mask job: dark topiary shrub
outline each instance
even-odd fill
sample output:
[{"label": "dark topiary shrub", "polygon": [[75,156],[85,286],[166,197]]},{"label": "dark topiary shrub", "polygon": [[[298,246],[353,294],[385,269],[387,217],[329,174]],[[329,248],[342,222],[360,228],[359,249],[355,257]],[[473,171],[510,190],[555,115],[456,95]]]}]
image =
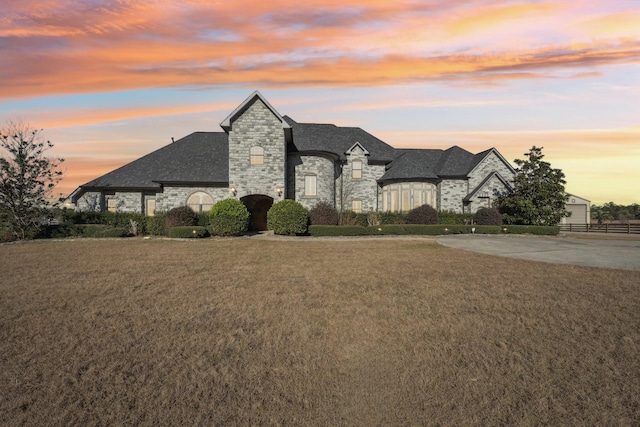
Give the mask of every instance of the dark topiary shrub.
[{"label": "dark topiary shrub", "polygon": [[332,204],[326,201],[320,201],[314,206],[309,210],[311,225],[338,225],[338,213],[336,209],[332,205]]},{"label": "dark topiary shrub", "polygon": [[408,224],[438,224],[438,212],[432,207],[426,204],[413,209],[408,213],[406,219]]},{"label": "dark topiary shrub", "polygon": [[165,228],[168,229],[175,227],[184,226],[189,226],[196,225],[197,221],[197,216],[191,208],[187,206],[180,206],[182,207],[177,207],[170,210],[164,215],[165,221]]},{"label": "dark topiary shrub", "polygon": [[495,225],[497,226],[502,225],[502,214],[495,208],[481,208],[474,214],[474,222],[479,225]]},{"label": "dark topiary shrub", "polygon": [[245,205],[240,201],[236,199],[226,199],[218,202],[210,209],[210,225],[209,229],[216,235],[223,236],[227,236],[238,235],[248,230],[250,218],[250,214]]},{"label": "dark topiary shrub", "polygon": [[272,205],[270,209],[267,213],[267,223],[268,229],[273,230],[275,234],[286,235],[290,235],[303,234],[307,233],[309,221],[309,211],[299,203],[293,200],[286,199]]},{"label": "dark topiary shrub", "polygon": [[205,227],[199,226],[193,225],[195,226],[180,226],[174,227],[169,229],[168,237],[173,238],[198,238],[207,237],[208,233]]}]

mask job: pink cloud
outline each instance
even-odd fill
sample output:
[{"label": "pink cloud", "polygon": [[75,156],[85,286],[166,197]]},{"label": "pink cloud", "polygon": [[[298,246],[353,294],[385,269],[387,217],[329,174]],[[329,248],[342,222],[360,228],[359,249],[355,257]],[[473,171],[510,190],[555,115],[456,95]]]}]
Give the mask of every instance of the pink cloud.
[{"label": "pink cloud", "polygon": [[[81,93],[187,85],[242,84],[261,87],[382,85],[431,80],[473,82],[487,84],[516,79],[554,78],[553,71],[569,68],[586,68],[572,74],[583,76],[594,72],[591,67],[640,61],[640,42],[638,38],[593,39],[587,35],[577,41],[574,34],[567,33],[564,41],[549,41],[544,38],[544,29],[538,29],[539,37],[528,48],[504,41],[510,38],[531,37],[533,27],[526,27],[532,17],[538,26],[543,18],[563,19],[568,11],[553,3],[500,2],[470,5],[466,2],[437,3],[348,1],[344,2],[310,1],[299,7],[294,1],[244,3],[196,1],[165,4],[136,1],[109,1],[97,7],[89,3],[38,1],[12,2],[0,28],[7,66],[0,82],[0,97],[11,98],[67,93]],[[606,29],[630,20],[621,13],[607,15]],[[472,49],[479,32],[492,35],[484,49]],[[588,29],[591,21],[576,17],[574,23]],[[495,31],[502,31],[502,37],[495,37]],[[513,28],[516,23],[526,29]]]}]

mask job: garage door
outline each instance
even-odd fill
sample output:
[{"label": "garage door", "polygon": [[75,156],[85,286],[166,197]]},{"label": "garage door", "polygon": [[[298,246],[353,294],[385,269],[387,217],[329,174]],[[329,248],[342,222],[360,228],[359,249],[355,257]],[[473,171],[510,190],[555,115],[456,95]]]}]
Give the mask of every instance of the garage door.
[{"label": "garage door", "polygon": [[586,213],[587,207],[586,205],[574,204],[566,204],[566,210],[572,215],[565,219],[565,224],[583,224],[587,223]]}]

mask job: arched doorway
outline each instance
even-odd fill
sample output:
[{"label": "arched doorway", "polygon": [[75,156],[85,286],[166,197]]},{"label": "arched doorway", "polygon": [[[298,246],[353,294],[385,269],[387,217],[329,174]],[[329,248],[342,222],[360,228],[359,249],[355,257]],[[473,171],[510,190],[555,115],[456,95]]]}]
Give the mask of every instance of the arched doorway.
[{"label": "arched doorway", "polygon": [[257,231],[267,230],[267,214],[273,203],[273,198],[265,195],[250,195],[241,198],[240,200],[244,203],[250,213],[250,230]]}]

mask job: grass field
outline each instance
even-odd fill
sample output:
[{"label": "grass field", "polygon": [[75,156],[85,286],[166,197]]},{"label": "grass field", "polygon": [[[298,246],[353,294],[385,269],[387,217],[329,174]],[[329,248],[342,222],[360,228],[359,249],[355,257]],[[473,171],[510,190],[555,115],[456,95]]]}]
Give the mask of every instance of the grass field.
[{"label": "grass field", "polygon": [[474,254],[442,247],[429,238],[373,240],[261,240],[241,238],[176,241],[152,239],[45,241],[0,246],[0,425],[622,425],[640,425],[640,276],[638,272],[543,264]]}]

